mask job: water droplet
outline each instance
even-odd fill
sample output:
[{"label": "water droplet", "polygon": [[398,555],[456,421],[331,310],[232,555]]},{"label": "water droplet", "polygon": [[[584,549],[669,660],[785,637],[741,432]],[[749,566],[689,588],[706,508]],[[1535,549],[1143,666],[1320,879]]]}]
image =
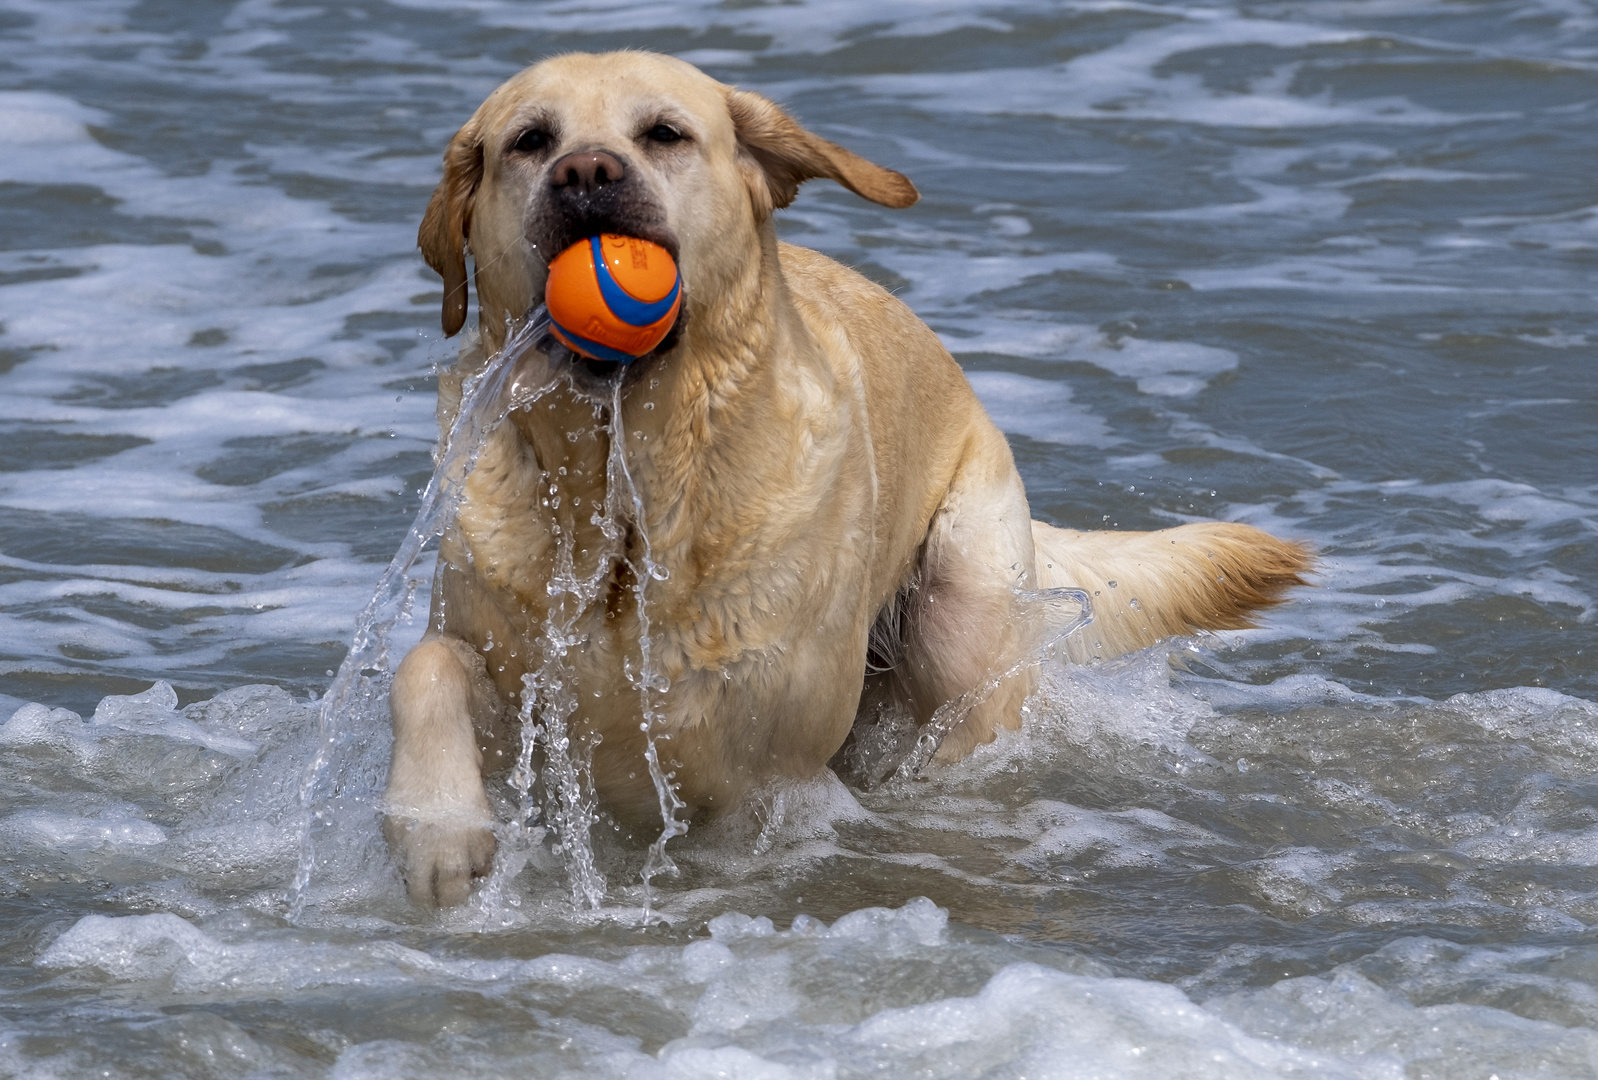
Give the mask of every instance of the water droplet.
[{"label": "water droplet", "polygon": [[1118,581],[1114,580],[1109,580],[1107,584],[1109,588],[1113,589],[1118,587]]}]

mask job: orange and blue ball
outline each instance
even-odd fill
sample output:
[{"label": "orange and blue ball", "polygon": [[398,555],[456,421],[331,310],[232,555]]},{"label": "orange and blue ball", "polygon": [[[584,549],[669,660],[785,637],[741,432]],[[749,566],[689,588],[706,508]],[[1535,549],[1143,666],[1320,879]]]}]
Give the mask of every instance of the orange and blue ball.
[{"label": "orange and blue ball", "polygon": [[551,260],[546,287],[546,304],[555,337],[573,351],[588,358],[626,364],[654,349],[666,336],[678,317],[681,301],[680,277],[674,260],[664,248],[641,238],[602,233],[574,244]]}]

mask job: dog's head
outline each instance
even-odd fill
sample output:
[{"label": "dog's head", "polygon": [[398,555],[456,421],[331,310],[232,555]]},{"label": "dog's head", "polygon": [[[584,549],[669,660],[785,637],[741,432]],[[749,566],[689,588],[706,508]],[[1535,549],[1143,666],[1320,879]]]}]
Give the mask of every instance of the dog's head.
[{"label": "dog's head", "polygon": [[487,319],[520,318],[542,297],[549,260],[573,243],[601,231],[637,236],[659,243],[676,257],[684,285],[684,315],[761,257],[757,231],[809,178],[829,177],[865,198],[892,207],[910,206],[919,196],[910,181],[809,132],[766,98],[723,85],[684,62],[654,53],[563,55],[528,68],[498,88],[452,139],[444,155],[444,174],[428,207],[417,238],[426,260],[445,279],[442,326],[447,336],[462,329],[467,311],[466,251],[473,253],[481,314]]}]

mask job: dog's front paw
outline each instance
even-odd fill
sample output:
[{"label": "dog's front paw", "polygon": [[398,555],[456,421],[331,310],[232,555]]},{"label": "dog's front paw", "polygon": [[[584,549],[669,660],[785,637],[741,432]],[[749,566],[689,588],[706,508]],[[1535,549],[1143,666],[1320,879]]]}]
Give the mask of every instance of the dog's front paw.
[{"label": "dog's front paw", "polygon": [[464,815],[429,817],[392,815],[385,818],[384,833],[405,883],[410,900],[420,907],[439,908],[459,906],[468,900],[473,880],[488,876],[497,847],[494,835],[480,820]]}]

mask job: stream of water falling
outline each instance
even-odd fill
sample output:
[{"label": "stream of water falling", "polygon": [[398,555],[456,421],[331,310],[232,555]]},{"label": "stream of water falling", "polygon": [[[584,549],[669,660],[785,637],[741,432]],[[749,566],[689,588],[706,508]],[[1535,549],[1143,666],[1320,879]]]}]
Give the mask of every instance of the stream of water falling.
[{"label": "stream of water falling", "polygon": [[[414,595],[421,582],[409,574],[429,543],[445,534],[457,513],[467,480],[491,433],[515,410],[532,404],[562,382],[561,373],[545,359],[550,343],[548,313],[540,306],[509,336],[504,347],[463,383],[461,402],[446,438],[441,445],[435,470],[422,492],[421,503],[408,532],[380,577],[373,594],[358,617],[350,648],[322,699],[318,713],[318,746],[300,782],[300,799],[304,812],[299,863],[292,888],[291,919],[302,916],[315,861],[314,850],[316,826],[326,809],[320,805],[321,785],[354,710],[380,707],[388,690],[390,635],[396,625],[410,617]],[[524,365],[530,354],[537,360]]]},{"label": "stream of water falling", "polygon": [[[655,696],[670,688],[654,661],[646,594],[649,581],[666,579],[668,571],[653,560],[646,527],[646,510],[626,463],[622,380],[615,380],[607,397],[580,390],[567,372],[566,351],[549,333],[550,318],[541,304],[507,340],[505,346],[463,383],[461,401],[412,525],[359,616],[349,651],[321,702],[318,716],[319,744],[300,784],[304,813],[299,866],[292,889],[291,919],[302,917],[315,861],[315,827],[326,811],[320,800],[322,783],[355,710],[380,709],[387,692],[390,636],[396,625],[409,618],[418,581],[409,575],[428,543],[446,534],[458,511],[467,479],[491,434],[516,410],[528,407],[560,385],[593,405],[594,422],[608,442],[605,503],[591,517],[606,541],[587,577],[576,571],[574,536],[555,525],[555,567],[547,589],[551,602],[540,640],[542,663],[523,678],[519,752],[509,780],[518,797],[518,813],[509,826],[498,829],[503,856],[485,889],[490,907],[502,894],[505,875],[522,869],[528,848],[549,831],[569,877],[573,903],[596,911],[606,898],[606,878],[596,866],[589,832],[600,814],[590,769],[595,739],[573,739],[568,726],[578,706],[571,652],[585,644],[576,624],[612,582],[617,562],[628,564],[639,626],[638,665],[628,663],[627,676],[639,696],[646,765],[658,796],[663,829],[648,850],[642,871],[644,920],[652,919],[650,883],[657,874],[677,872],[664,846],[689,828],[676,814],[684,807],[658,757]],[[641,543],[636,557],[625,547],[630,525]],[[560,498],[558,477],[550,477],[549,498]]]},{"label": "stream of water falling", "polygon": [[[626,676],[638,695],[647,769],[658,794],[662,831],[649,848],[641,874],[644,921],[652,919],[652,879],[659,873],[677,870],[665,851],[666,842],[687,832],[687,822],[676,817],[684,805],[672,786],[672,778],[661,766],[657,750],[655,695],[669,691],[669,682],[655,664],[646,594],[649,581],[665,580],[668,571],[654,561],[648,537],[646,508],[628,470],[623,409],[624,384],[618,377],[607,397],[578,393],[591,400],[594,422],[608,442],[605,501],[590,518],[605,540],[588,576],[576,570],[575,536],[555,525],[555,565],[548,588],[551,604],[541,634],[541,666],[524,676],[521,711],[522,748],[511,779],[523,807],[517,828],[524,829],[536,819],[538,808],[533,801],[535,747],[544,747],[542,818],[554,835],[556,852],[563,856],[575,905],[595,911],[605,900],[607,882],[595,863],[590,833],[599,813],[590,770],[594,740],[573,740],[568,724],[578,708],[575,670],[569,655],[586,644],[576,624],[613,583],[618,562],[629,569],[639,631],[637,664],[626,661]],[[563,496],[558,477],[549,477],[548,497],[556,507]],[[638,552],[627,550],[628,533],[638,538]]]}]

